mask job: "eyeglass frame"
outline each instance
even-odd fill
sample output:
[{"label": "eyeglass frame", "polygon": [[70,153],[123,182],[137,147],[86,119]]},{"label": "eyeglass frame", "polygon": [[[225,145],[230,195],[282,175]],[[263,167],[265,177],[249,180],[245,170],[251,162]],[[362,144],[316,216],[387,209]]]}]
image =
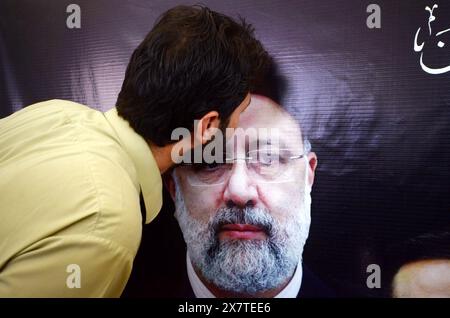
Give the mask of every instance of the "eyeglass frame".
[{"label": "eyeglass frame", "polygon": [[[311,151],[311,145],[308,139],[304,139],[303,141],[303,145],[304,151],[302,154],[288,157],[287,160],[292,160],[301,159],[307,156]],[[239,160],[243,160],[247,162],[249,162],[247,161],[253,158],[251,157],[246,156],[243,158],[238,158],[240,157],[232,158],[225,158],[225,162],[221,163],[217,163],[217,164],[224,165],[232,163],[234,165],[235,162]],[[193,186],[209,186],[220,185],[224,183],[225,182],[219,182],[221,183],[217,183],[207,184],[207,183],[199,185],[197,184],[190,184]],[[177,166],[184,167],[191,166],[197,166],[200,164],[192,163],[182,163]],[[267,183],[274,183],[287,182],[285,181],[275,181],[271,182],[265,181]],[[278,150],[286,150],[291,148],[281,148]],[[208,164],[213,164],[216,162],[211,162],[213,163],[205,163]],[[260,151],[258,150],[254,150],[253,152]]]}]

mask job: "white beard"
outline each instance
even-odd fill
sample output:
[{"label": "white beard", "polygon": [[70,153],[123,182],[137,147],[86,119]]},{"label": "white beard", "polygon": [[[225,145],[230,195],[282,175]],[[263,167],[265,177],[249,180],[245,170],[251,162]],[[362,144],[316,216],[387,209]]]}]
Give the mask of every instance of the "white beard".
[{"label": "white beard", "polygon": [[[307,173],[305,173],[305,186],[299,195],[301,202],[299,211],[291,211],[283,224],[274,219],[268,210],[259,208],[247,208],[243,209],[229,208],[221,208],[213,214],[207,223],[198,220],[192,217],[187,208],[179,186],[177,176],[173,173],[176,186],[175,214],[187,245],[188,252],[194,267],[199,270],[204,279],[223,290],[246,295],[251,295],[277,288],[291,278],[297,266],[301,266],[301,262],[304,245],[308,236],[310,224],[311,189],[307,181]],[[266,240],[233,240],[219,241],[217,233],[217,226],[220,222],[231,223],[242,223],[260,225],[267,225],[269,234]],[[298,206],[296,203],[288,206]]]}]

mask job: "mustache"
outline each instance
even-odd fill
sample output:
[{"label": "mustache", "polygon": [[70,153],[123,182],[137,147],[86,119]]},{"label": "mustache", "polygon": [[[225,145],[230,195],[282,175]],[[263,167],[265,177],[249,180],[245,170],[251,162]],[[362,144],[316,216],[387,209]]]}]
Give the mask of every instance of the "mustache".
[{"label": "mustache", "polygon": [[255,226],[260,228],[268,237],[272,237],[275,225],[275,221],[267,209],[257,208],[253,208],[247,207],[242,209],[234,207],[230,208],[225,207],[218,210],[211,222],[210,227],[215,235],[219,233],[222,227],[229,224],[242,224]]}]

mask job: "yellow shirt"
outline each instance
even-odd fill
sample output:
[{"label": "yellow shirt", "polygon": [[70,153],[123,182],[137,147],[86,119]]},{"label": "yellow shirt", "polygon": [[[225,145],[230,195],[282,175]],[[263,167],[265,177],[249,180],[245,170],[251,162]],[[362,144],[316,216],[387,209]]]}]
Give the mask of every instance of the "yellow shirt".
[{"label": "yellow shirt", "polygon": [[139,196],[141,190],[146,208],[146,224],[158,214],[162,204],[162,183],[159,170],[148,145],[117,113],[116,108],[104,113],[76,103],[60,100],[51,100],[29,106],[5,118],[0,120],[0,297],[120,297],[128,279],[141,237],[142,223]]}]

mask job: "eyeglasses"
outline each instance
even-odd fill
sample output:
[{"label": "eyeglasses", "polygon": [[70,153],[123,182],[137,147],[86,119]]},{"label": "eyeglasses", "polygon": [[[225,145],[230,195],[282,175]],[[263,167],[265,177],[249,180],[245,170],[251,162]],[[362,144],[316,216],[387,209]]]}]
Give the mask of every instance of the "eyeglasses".
[{"label": "eyeglasses", "polygon": [[245,157],[227,158],[224,163],[200,164],[182,165],[183,169],[186,169],[188,182],[193,186],[207,186],[223,184],[228,181],[234,168],[240,162],[245,162],[246,170],[248,177],[259,182],[268,183],[278,183],[295,181],[294,172],[296,160],[306,158],[306,153],[299,154],[295,154],[292,149],[275,149],[268,148],[248,152]]}]

